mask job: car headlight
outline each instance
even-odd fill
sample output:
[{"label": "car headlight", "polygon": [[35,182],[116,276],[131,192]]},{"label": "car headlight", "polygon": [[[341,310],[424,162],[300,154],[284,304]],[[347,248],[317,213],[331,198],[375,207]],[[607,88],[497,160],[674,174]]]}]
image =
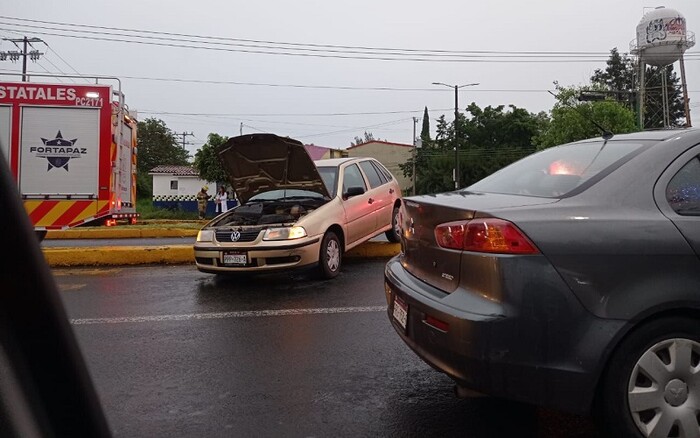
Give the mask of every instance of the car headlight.
[{"label": "car headlight", "polygon": [[196,241],[199,242],[212,242],[214,237],[214,230],[206,229],[208,230],[200,230],[197,235]]},{"label": "car headlight", "polygon": [[302,238],[308,236],[304,228],[299,226],[293,226],[295,227],[272,228],[266,229],[262,240],[268,241],[283,240],[289,240]]}]

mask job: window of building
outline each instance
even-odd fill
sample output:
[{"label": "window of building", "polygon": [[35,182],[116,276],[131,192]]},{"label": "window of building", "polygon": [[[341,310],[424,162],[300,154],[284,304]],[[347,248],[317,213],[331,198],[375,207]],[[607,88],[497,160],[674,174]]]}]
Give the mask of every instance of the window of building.
[{"label": "window of building", "polygon": [[178,180],[171,180],[170,183],[170,189],[173,190],[178,190]]}]

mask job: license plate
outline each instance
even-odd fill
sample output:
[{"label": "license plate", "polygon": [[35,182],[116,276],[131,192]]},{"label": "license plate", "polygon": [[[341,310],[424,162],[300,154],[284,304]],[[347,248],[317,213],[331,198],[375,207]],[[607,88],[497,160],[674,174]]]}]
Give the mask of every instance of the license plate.
[{"label": "license plate", "polygon": [[395,297],[394,301],[393,312],[393,316],[395,320],[399,323],[404,330],[406,329],[407,323],[408,305],[402,301],[399,297]]},{"label": "license plate", "polygon": [[226,252],[223,256],[223,263],[226,265],[243,266],[247,264],[247,253],[241,252]]}]

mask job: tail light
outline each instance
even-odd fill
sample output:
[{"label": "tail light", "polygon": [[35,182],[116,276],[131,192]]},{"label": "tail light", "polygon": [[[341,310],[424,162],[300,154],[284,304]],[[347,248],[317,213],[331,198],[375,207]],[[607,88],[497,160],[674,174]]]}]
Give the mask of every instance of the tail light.
[{"label": "tail light", "polygon": [[440,224],[435,229],[435,240],[440,247],[467,251],[509,254],[535,254],[539,252],[533,243],[512,223],[501,219],[493,218],[485,218],[466,221],[459,221]]}]

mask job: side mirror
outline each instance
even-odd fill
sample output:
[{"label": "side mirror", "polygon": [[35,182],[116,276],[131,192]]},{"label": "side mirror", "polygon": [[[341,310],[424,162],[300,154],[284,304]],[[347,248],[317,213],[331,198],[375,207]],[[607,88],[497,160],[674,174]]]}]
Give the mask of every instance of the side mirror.
[{"label": "side mirror", "polygon": [[352,186],[354,187],[349,187],[345,193],[344,194],[344,198],[347,199],[354,196],[361,195],[365,193],[365,189],[362,187],[356,186]]}]

